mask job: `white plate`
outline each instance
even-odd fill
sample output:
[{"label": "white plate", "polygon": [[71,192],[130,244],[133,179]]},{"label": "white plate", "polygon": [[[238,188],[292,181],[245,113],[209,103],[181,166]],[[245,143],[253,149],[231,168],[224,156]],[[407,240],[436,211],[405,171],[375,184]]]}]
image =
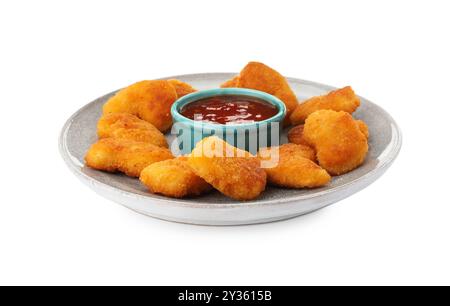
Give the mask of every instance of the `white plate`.
[{"label": "white plate", "polygon": [[[370,129],[369,153],[365,162],[361,167],[347,174],[333,178],[331,183],[326,187],[315,189],[294,190],[269,187],[259,199],[248,202],[238,202],[230,199],[215,191],[207,195],[192,199],[173,199],[151,194],[138,180],[119,174],[112,174],[94,170],[84,166],[84,156],[90,145],[96,141],[96,124],[101,115],[102,105],[115,93],[110,93],[88,104],[75,113],[64,126],[60,138],[60,150],[63,158],[73,173],[85,184],[101,195],[140,213],[165,220],[194,224],[209,225],[236,225],[262,223],[286,219],[312,212],[343,199],[361,190],[379,178],[388,168],[396,158],[401,148],[401,133],[395,122],[387,112],[367,99],[361,98],[361,106],[353,116],[365,121]],[[237,74],[227,73],[205,73],[170,77],[190,83],[199,90],[218,87],[222,83]],[[312,96],[321,95],[336,88],[333,87],[292,78],[287,79],[300,101]],[[285,142],[287,130],[283,136]],[[172,137],[168,134],[169,142]]]}]

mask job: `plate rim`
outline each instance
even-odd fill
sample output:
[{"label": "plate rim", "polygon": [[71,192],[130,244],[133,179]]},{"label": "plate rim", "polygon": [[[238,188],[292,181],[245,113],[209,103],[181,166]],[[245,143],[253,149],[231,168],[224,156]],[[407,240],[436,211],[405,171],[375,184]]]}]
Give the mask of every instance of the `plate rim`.
[{"label": "plate rim", "polygon": [[[238,202],[210,204],[212,203],[196,203],[194,198],[188,203],[175,198],[158,197],[157,199],[142,195],[115,187],[100,181],[87,175],[80,170],[83,165],[73,159],[70,155],[67,145],[67,135],[69,128],[74,120],[84,109],[89,107],[99,99],[113,94],[120,90],[119,89],[103,95],[84,105],[69,117],[63,126],[59,135],[58,145],[61,156],[68,167],[77,177],[100,187],[109,192],[122,196],[150,201],[154,201],[165,202],[180,207],[184,207],[204,209],[207,208],[226,209],[277,205],[314,199],[328,196],[346,189],[350,186],[369,178],[378,173],[384,173],[397,157],[401,150],[403,139],[401,129],[391,115],[383,108],[377,104],[363,97],[358,95],[362,99],[378,107],[390,121],[392,126],[392,138],[393,145],[376,168],[363,175],[344,184],[329,189],[316,192],[311,194],[292,196],[288,198],[278,199],[255,200]],[[198,73],[177,75],[162,78],[158,78],[161,80],[186,77],[195,78],[204,78],[209,75],[230,77],[239,73],[219,72]],[[287,81],[298,82],[312,86],[320,87],[331,91],[337,89],[336,87],[316,82],[290,77],[286,77]]]}]

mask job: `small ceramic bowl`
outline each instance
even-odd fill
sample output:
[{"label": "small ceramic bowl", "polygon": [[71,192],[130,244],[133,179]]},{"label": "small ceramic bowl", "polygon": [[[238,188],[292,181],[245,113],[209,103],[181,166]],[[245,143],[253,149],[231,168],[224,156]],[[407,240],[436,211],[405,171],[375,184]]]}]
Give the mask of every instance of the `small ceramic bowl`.
[{"label": "small ceramic bowl", "polygon": [[[248,89],[236,88],[220,88],[195,92],[178,99],[171,108],[171,112],[174,122],[172,130],[172,134],[176,135],[179,149],[181,154],[190,154],[197,142],[206,137],[215,135],[232,145],[239,148],[255,154],[261,148],[280,144],[280,135],[283,125],[283,121],[286,115],[286,108],[283,102],[274,96],[260,91]],[[244,96],[260,99],[275,106],[278,110],[276,115],[266,120],[252,123],[228,124],[224,125],[191,120],[180,113],[187,104],[203,99],[218,96],[229,96],[227,95]]]}]

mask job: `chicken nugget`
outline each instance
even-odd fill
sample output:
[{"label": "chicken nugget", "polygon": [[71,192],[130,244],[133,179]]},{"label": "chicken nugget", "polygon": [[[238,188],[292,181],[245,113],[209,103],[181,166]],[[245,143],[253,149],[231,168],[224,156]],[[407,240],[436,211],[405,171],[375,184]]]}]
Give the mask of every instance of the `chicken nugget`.
[{"label": "chicken nugget", "polygon": [[208,184],[205,180],[196,175],[192,168],[188,165],[186,157],[180,157],[175,159],[167,160],[155,163],[147,167],[141,172],[140,179],[143,184],[148,187],[150,192],[176,198],[180,198],[200,195],[212,189],[212,186]]},{"label": "chicken nugget", "polygon": [[[284,144],[280,146],[264,148],[260,149],[258,153],[258,158],[262,160],[269,160],[270,157],[274,156],[297,155],[315,162],[316,156],[314,149],[307,145],[288,143],[289,144]],[[276,160],[278,159],[273,159]]]},{"label": "chicken nugget", "polygon": [[310,115],[306,120],[303,133],[304,138],[317,152],[316,156],[320,166],[327,170],[331,175],[338,175],[346,173],[360,166],[364,161],[368,151],[368,143],[366,135],[360,129],[360,125],[349,113],[342,111],[338,112],[330,110],[319,110]]},{"label": "chicken nugget", "polygon": [[251,200],[257,198],[265,189],[267,176],[264,170],[260,168],[260,161],[248,152],[241,150],[230,145],[217,137],[213,136],[204,139],[197,144],[188,159],[188,163],[197,175],[201,177],[215,188],[225,195],[237,200]]},{"label": "chicken nugget", "polygon": [[[259,62],[249,62],[244,68],[239,75],[221,85],[221,87],[233,87],[253,89],[265,92],[275,96],[281,100],[286,105],[287,113],[287,119],[298,105],[298,101],[295,94],[290,87],[285,77],[273,69]],[[285,122],[289,122],[288,118]]]},{"label": "chicken nugget", "polygon": [[86,165],[92,168],[109,172],[122,172],[131,177],[138,177],[144,168],[156,162],[174,158],[169,149],[159,147],[149,143],[135,141],[126,139],[108,138],[103,138],[91,146],[85,157]]},{"label": "chicken nugget", "polygon": [[177,95],[178,98],[181,98],[183,96],[194,92],[196,91],[198,91],[189,84],[176,79],[169,79],[168,82],[175,88]]},{"label": "chicken nugget", "polygon": [[222,84],[220,87],[223,88],[233,88],[237,87],[239,78],[239,75],[236,76]]},{"label": "chicken nugget", "polygon": [[132,114],[124,113],[111,113],[102,116],[98,122],[97,127],[97,133],[100,138],[118,138],[150,143],[160,147],[168,147],[167,141],[164,135],[155,127],[152,124],[140,119]]},{"label": "chicken nugget", "polygon": [[294,127],[288,132],[288,139],[290,143],[297,144],[305,145],[309,146],[309,145],[305,140],[303,137],[303,135],[304,125],[298,125]]},{"label": "chicken nugget", "polygon": [[365,135],[367,139],[368,139],[370,135],[368,126],[367,125],[364,121],[360,120],[356,120],[357,123],[361,132]]},{"label": "chicken nugget", "polygon": [[265,160],[275,154],[279,155],[277,166],[270,168],[266,168],[267,178],[270,183],[276,186],[291,188],[314,188],[323,186],[329,183],[331,176],[323,169],[314,162],[315,158],[315,154],[313,150],[307,146],[292,144],[286,144],[279,147],[264,148],[259,151],[258,156],[261,160]]},{"label": "chicken nugget", "polygon": [[[299,144],[309,146],[310,144],[304,139],[303,134],[304,126],[303,124],[293,127],[288,133],[288,139],[290,143]],[[365,138],[369,138],[369,130],[367,125],[361,120],[356,120],[361,132],[367,137]]]},{"label": "chicken nugget", "polygon": [[123,89],[110,99],[106,103],[103,107],[103,114],[114,113],[129,113],[152,124],[162,132],[168,131],[172,124],[172,118],[170,112],[172,104],[176,101],[178,96],[175,88],[172,84],[165,80],[154,80],[152,81],[141,81]]},{"label": "chicken nugget", "polygon": [[355,94],[351,87],[347,85],[347,87],[333,91],[325,95],[313,97],[299,104],[293,112],[290,117],[291,123],[295,125],[303,123],[309,115],[318,110],[325,110],[344,111],[349,113],[353,113],[360,105],[360,100]]}]

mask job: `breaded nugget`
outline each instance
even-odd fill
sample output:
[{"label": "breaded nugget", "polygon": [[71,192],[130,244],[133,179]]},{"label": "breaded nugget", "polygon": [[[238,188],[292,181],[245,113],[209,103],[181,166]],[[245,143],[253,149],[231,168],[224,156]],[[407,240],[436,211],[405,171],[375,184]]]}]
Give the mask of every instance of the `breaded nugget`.
[{"label": "breaded nugget", "polygon": [[97,127],[97,131],[99,138],[118,138],[150,143],[162,147],[168,147],[167,141],[164,135],[155,127],[152,124],[140,119],[132,114],[124,113],[111,113],[102,116],[98,122]]},{"label": "breaded nugget", "polygon": [[342,111],[338,112],[330,110],[319,110],[310,115],[306,120],[303,133],[303,137],[309,144],[315,148],[319,165],[328,171],[331,175],[339,175],[353,170],[364,162],[368,149],[368,143],[367,138],[361,130],[359,124],[349,113]]},{"label": "breaded nugget", "polygon": [[[288,133],[288,139],[290,143],[305,145],[309,146],[309,143],[304,139],[303,134],[304,126],[303,124],[293,127]],[[369,138],[369,130],[367,125],[361,120],[356,120],[361,132],[367,137],[365,138]]]},{"label": "breaded nugget", "polygon": [[147,167],[141,172],[140,179],[143,184],[147,186],[150,192],[176,198],[180,198],[200,195],[212,189],[212,186],[195,174],[191,167],[188,165],[186,157],[180,157],[175,159],[167,160],[155,163]]},{"label": "breaded nugget", "polygon": [[365,135],[367,139],[368,139],[370,135],[368,126],[367,125],[364,121],[360,120],[356,120],[357,123],[361,132]]},{"label": "breaded nugget", "polygon": [[286,144],[279,147],[274,147],[261,149],[257,156],[261,159],[264,160],[274,154],[278,154],[278,164],[274,167],[265,169],[269,183],[277,186],[291,188],[311,188],[320,187],[326,185],[331,179],[330,175],[323,169],[314,162],[315,158],[315,154],[313,150],[307,146],[292,144]]},{"label": "breaded nugget", "polygon": [[239,78],[239,75],[236,76],[222,84],[220,87],[223,88],[233,88],[237,87]]},{"label": "breaded nugget", "polygon": [[188,159],[189,164],[196,174],[201,177],[219,191],[227,196],[237,200],[251,200],[256,198],[265,190],[266,182],[266,174],[264,170],[260,168],[260,161],[249,153],[236,148],[230,145],[217,137],[213,136],[204,139],[197,144]]},{"label": "breaded nugget", "polygon": [[288,132],[288,139],[290,143],[304,145],[309,145],[305,140],[303,137],[303,135],[304,125],[298,125],[294,127]]},{"label": "breaded nugget", "polygon": [[180,98],[183,96],[194,92],[196,91],[198,91],[189,84],[176,79],[169,79],[168,82],[175,88],[178,98]]},{"label": "breaded nugget", "polygon": [[292,155],[297,155],[315,162],[316,156],[314,149],[307,145],[288,143],[289,144],[284,144],[280,146],[269,147],[260,149],[258,153],[258,158],[262,160],[269,160],[270,156]]},{"label": "breaded nugget", "polygon": [[333,91],[325,95],[313,97],[299,104],[293,112],[290,118],[291,122],[295,125],[303,123],[309,115],[318,110],[325,110],[344,111],[349,113],[353,113],[360,105],[360,100],[355,94],[351,87],[347,85],[347,87]]},{"label": "breaded nugget", "polygon": [[344,111],[349,113],[353,113],[360,105],[360,100],[355,94],[353,89],[349,86],[333,91],[325,95],[313,97],[299,104],[291,116],[291,120],[293,124],[298,124],[303,123],[310,114],[318,110],[327,110]]},{"label": "breaded nugget", "polygon": [[171,152],[167,149],[156,146],[149,143],[132,141],[133,140],[110,138],[103,138],[91,146],[85,157],[86,165],[92,168],[109,172],[122,172],[131,177],[138,177],[144,168],[156,162],[174,158]]},{"label": "breaded nugget", "polygon": [[287,119],[290,115],[298,105],[298,101],[295,94],[290,87],[285,77],[273,69],[259,62],[249,62],[244,68],[239,75],[221,85],[221,87],[233,87],[253,89],[265,92],[275,96],[285,103],[287,110]]},{"label": "breaded nugget", "polygon": [[172,118],[170,112],[172,104],[176,101],[178,96],[174,86],[166,80],[154,80],[152,81],[142,81],[134,84],[120,91],[110,99],[106,103],[103,107],[103,114],[114,113],[130,113],[152,124],[162,132],[168,131],[172,124]]},{"label": "breaded nugget", "polygon": [[279,148],[280,155],[297,155],[303,157],[312,161],[316,161],[316,155],[314,149],[307,145],[289,143],[287,144],[280,145]]}]

